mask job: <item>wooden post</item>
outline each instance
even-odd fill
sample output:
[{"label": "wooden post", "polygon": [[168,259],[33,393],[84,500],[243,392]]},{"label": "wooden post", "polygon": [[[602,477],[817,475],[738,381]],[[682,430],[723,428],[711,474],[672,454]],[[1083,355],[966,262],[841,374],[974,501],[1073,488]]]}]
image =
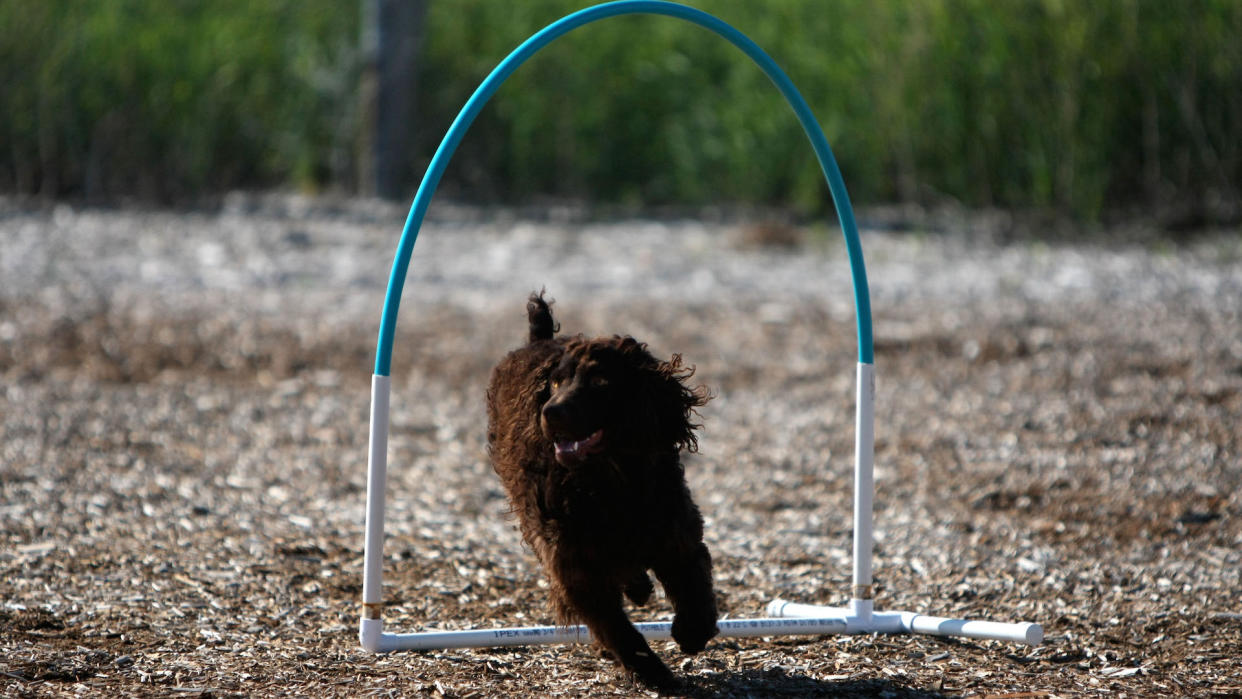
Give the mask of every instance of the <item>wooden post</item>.
[{"label": "wooden post", "polygon": [[363,64],[360,81],[360,134],[358,158],[358,189],[362,195],[397,198],[404,194],[403,187],[411,178],[412,149],[417,83],[417,60],[420,52],[428,0],[361,0],[362,15],[360,43]]}]

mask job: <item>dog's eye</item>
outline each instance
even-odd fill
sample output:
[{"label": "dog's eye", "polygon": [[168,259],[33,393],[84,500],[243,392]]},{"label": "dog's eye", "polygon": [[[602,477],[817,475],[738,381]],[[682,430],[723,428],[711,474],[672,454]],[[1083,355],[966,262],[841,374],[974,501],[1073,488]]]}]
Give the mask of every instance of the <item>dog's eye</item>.
[{"label": "dog's eye", "polygon": [[601,388],[607,386],[609,382],[605,376],[593,376],[590,380],[590,386],[597,388]]},{"label": "dog's eye", "polygon": [[553,379],[551,382],[551,388],[554,390],[558,390],[561,384],[561,379]]}]

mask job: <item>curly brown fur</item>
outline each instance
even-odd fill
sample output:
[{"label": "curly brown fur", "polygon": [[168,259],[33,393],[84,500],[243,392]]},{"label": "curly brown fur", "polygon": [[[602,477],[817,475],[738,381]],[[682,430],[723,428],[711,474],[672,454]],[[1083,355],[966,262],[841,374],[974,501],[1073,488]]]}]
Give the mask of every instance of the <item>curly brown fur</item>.
[{"label": "curly brown fur", "polygon": [[558,336],[549,306],[540,293],[528,299],[529,343],[507,355],[493,371],[487,395],[490,455],[519,520],[524,539],[537,555],[549,580],[552,607],[559,624],[585,623],[599,643],[644,683],[659,688],[675,686],[675,678],[626,617],[621,596],[643,606],[653,591],[648,570],[660,581],[675,610],[672,635],[685,653],[697,653],[719,632],[709,553],[702,540],[704,523],[686,484],[679,452],[698,449],[692,413],[709,399],[706,389],[685,385],[695,370],[683,367],[679,354],[664,362],[649,354],[645,345],[629,337],[594,338]]}]

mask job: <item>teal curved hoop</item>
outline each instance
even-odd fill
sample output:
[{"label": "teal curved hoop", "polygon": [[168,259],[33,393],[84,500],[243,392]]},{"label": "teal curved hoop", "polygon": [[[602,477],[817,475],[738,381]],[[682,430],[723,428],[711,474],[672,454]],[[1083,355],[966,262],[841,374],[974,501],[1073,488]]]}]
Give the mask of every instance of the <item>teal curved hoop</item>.
[{"label": "teal curved hoop", "polygon": [[806,102],[785,73],[757,44],[727,23],[698,9],[662,0],[620,0],[590,7],[566,16],[534,34],[505,58],[479,86],[456,117],[434,155],[415,196],[401,236],[389,279],[381,320],[374,374],[389,377],[396,321],[412,251],[429,204],[449,161],[472,122],[498,88],[521,64],[552,41],[577,28],[610,17],[635,14],[664,15],[684,20],[716,33],[738,48],[760,67],[790,104],[810,141],[830,189],[847,248],[852,276],[860,363],[874,364],[874,355],[869,290],[856,222],[841,173],[823,132]]}]

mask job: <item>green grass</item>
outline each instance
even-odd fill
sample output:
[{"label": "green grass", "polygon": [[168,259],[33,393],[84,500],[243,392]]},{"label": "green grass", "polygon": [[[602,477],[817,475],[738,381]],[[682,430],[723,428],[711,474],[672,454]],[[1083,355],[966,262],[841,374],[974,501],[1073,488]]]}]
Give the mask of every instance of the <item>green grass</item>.
[{"label": "green grass", "polygon": [[[705,0],[691,3],[719,16],[751,36],[781,64],[810,102],[829,137],[855,199],[1050,209],[1089,221],[1114,208],[1174,205],[1237,211],[1242,178],[1242,4],[1233,0],[1156,1],[832,0]],[[241,187],[351,188],[356,180],[358,5],[325,0],[252,2],[9,0],[0,6],[0,189],[54,195],[184,197]],[[820,211],[830,204],[813,156],[793,116],[773,87],[738,51],[705,30],[669,18],[625,16],[582,28],[545,49],[511,78],[481,115],[446,175],[444,188],[467,200],[516,200],[545,195],[638,204],[748,202]],[[461,104],[490,69],[528,34],[583,4],[558,0],[431,0],[420,76],[412,162],[419,173]]]}]

